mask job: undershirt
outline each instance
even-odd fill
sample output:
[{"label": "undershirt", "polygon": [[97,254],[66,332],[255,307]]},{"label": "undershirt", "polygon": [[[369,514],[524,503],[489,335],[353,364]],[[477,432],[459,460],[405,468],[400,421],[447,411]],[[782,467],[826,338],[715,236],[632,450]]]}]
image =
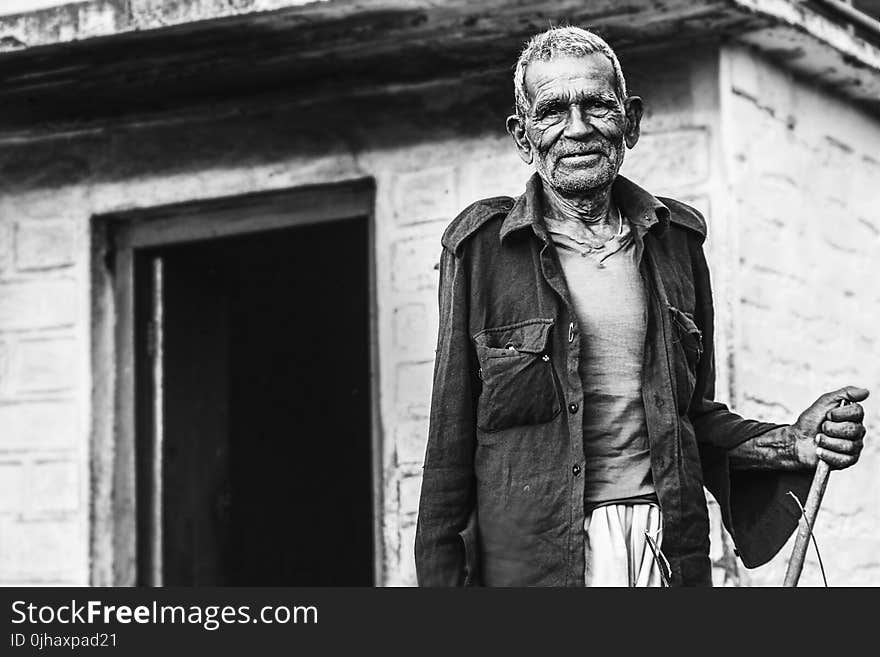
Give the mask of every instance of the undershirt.
[{"label": "undershirt", "polygon": [[547,229],[555,245],[567,284],[581,337],[579,373],[582,381],[584,400],[583,439],[585,458],[585,503],[587,510],[608,503],[657,501],[651,474],[651,463],[642,393],[643,354],[646,335],[646,296],[639,268],[641,244],[629,222],[621,216],[619,234],[597,249],[588,250],[587,246],[577,240],[565,220],[546,220]]}]

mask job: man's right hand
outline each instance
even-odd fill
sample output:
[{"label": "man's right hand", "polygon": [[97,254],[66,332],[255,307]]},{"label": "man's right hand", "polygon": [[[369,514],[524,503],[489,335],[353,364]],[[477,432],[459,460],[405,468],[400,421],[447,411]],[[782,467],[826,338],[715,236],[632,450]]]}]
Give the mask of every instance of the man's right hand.
[{"label": "man's right hand", "polygon": [[[854,465],[858,460],[863,447],[866,430],[863,423],[864,409],[858,402],[865,400],[870,393],[867,389],[851,386],[846,386],[835,391],[823,394],[809,407],[801,413],[797,420],[791,427],[796,437],[796,448],[799,462],[807,467],[815,468],[820,459],[827,462],[832,469],[843,469]],[[841,401],[851,402],[841,406]]]}]

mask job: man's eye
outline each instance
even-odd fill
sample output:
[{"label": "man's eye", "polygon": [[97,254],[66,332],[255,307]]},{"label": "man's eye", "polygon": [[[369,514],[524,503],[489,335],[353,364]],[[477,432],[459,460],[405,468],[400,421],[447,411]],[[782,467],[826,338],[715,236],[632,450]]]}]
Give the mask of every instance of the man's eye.
[{"label": "man's eye", "polygon": [[540,109],[538,112],[538,118],[542,119],[555,117],[560,115],[565,111],[564,107],[560,105],[551,105]]},{"label": "man's eye", "polygon": [[588,111],[591,115],[598,116],[604,116],[608,114],[614,109],[606,105],[597,105],[589,108]]}]

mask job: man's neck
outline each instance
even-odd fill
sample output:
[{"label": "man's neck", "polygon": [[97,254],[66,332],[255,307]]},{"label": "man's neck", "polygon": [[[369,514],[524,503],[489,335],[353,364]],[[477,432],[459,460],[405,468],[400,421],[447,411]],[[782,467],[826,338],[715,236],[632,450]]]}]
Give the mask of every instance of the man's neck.
[{"label": "man's neck", "polygon": [[611,185],[576,196],[564,196],[545,183],[542,192],[545,215],[554,220],[572,221],[581,224],[586,224],[587,228],[595,229],[609,224],[612,204]]}]

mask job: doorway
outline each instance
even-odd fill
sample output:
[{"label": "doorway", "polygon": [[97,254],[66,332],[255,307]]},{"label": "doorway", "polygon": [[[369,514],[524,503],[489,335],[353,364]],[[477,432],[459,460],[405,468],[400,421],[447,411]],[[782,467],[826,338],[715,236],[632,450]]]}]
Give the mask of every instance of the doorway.
[{"label": "doorway", "polygon": [[[134,488],[133,549],[137,585],[354,586],[376,584],[379,471],[375,412],[371,213],[344,207],[332,213],[333,188],[315,196],[315,189],[286,198],[296,212],[278,213],[278,199],[246,199],[237,212],[187,209],[174,219],[166,208],[158,219],[129,222],[118,238],[122,261],[131,267],[130,289],[116,292],[131,295],[131,376]],[[321,200],[309,214],[306,199]]]}]

